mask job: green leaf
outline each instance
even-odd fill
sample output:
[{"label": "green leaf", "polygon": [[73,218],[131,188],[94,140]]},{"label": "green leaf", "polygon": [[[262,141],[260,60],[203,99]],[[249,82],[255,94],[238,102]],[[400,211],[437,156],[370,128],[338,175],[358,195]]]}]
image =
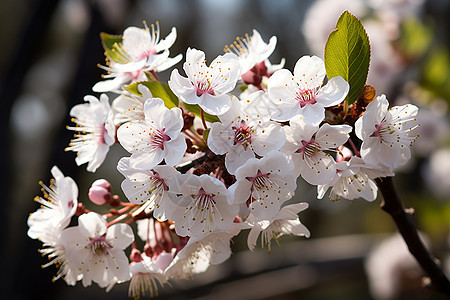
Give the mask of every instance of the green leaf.
[{"label": "green leaf", "polygon": [[211,129],[212,128],[208,128],[204,130],[203,134],[203,138],[206,143],[207,143],[209,134]]},{"label": "green leaf", "polygon": [[328,78],[330,79],[336,76],[341,76],[349,83],[350,89],[346,99],[348,106],[356,101],[360,96],[367,79],[370,61],[370,43],[366,32],[359,19],[354,16],[346,10],[340,17],[337,23],[335,30],[331,32],[325,47],[325,65]]},{"label": "green leaf", "polygon": [[105,51],[105,55],[111,60],[115,62],[123,64],[131,62],[129,58],[122,54],[123,52],[120,45],[122,41],[122,36],[120,35],[113,35],[105,33],[101,33],[100,35],[103,47]]},{"label": "green leaf", "polygon": [[137,95],[142,96],[137,87],[142,84],[148,88],[152,94],[153,97],[157,98],[161,98],[164,102],[165,106],[170,109],[170,108],[177,107],[179,102],[177,96],[172,92],[170,88],[166,83],[162,83],[158,81],[139,81],[141,82],[136,82],[124,87],[125,90]]},{"label": "green leaf", "polygon": [[[197,116],[201,118],[201,108],[199,107],[201,106],[184,103],[183,102],[183,106],[189,111],[193,113]],[[212,123],[216,122],[220,122],[219,118],[217,116],[208,114],[209,113],[204,112],[204,116],[205,120]]]}]

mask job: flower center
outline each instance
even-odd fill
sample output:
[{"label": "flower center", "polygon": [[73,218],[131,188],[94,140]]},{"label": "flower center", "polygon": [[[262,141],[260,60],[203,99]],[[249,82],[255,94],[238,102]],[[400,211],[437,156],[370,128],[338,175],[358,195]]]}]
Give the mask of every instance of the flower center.
[{"label": "flower center", "polygon": [[203,79],[198,81],[197,81],[194,83],[192,83],[196,91],[197,98],[205,94],[215,95],[214,91],[211,86],[211,81],[210,83],[209,79]]},{"label": "flower center", "polygon": [[255,201],[262,200],[258,197],[254,198],[256,197],[252,194],[256,191],[259,194],[258,192],[265,189],[269,189],[273,185],[271,180],[269,179],[270,173],[264,173],[264,174],[259,170],[258,169],[256,176],[252,177],[247,177],[245,178],[251,182],[252,182],[251,190],[251,194],[249,198],[246,202],[246,205],[249,206]]},{"label": "flower center", "polygon": [[295,152],[298,153],[303,154],[303,158],[307,157],[310,158],[313,156],[317,153],[321,151],[320,148],[321,148],[320,145],[316,142],[314,138],[311,138],[310,141],[301,140],[302,146]]},{"label": "flower center", "polygon": [[164,144],[166,141],[170,141],[172,139],[166,134],[165,133],[165,128],[161,129],[163,130],[155,129],[151,134],[151,138],[150,142],[152,146],[152,147],[157,148],[164,150]]},{"label": "flower center", "polygon": [[216,195],[212,194],[206,193],[204,189],[202,188],[200,188],[197,194],[194,199],[196,205],[198,209],[202,210],[206,209],[208,210],[211,208],[210,207],[214,206],[216,202],[214,199],[214,196]]},{"label": "flower center", "polygon": [[242,144],[245,148],[251,143],[252,133],[254,131],[251,127],[246,124],[244,120],[242,120],[239,126],[240,127],[233,126],[232,128],[235,132],[235,136],[234,138],[233,145],[240,144]]},{"label": "flower center", "polygon": [[309,104],[314,104],[317,102],[316,99],[316,89],[300,89],[296,92],[296,96],[295,98],[299,103],[301,108]]},{"label": "flower center", "polygon": [[100,236],[100,237],[93,238],[89,237],[89,244],[85,247],[87,248],[89,247],[93,254],[96,255],[103,255],[107,254],[109,249],[113,247],[110,243],[107,242],[105,237],[104,236]]}]

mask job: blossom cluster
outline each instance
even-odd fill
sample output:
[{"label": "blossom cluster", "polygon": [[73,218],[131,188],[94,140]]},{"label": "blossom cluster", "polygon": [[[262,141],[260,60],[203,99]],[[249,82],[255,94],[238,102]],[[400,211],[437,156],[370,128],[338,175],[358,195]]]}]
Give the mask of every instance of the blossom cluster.
[{"label": "blossom cluster", "polygon": [[[85,287],[93,282],[109,289],[116,283],[130,281],[129,296],[137,298],[143,295],[154,296],[167,281],[188,278],[207,269],[209,265],[222,263],[231,256],[230,240],[242,230],[248,230],[248,249],[254,250],[258,240],[270,250],[272,240],[277,240],[283,235],[310,236],[309,230],[300,221],[298,213],[308,208],[307,202],[295,202],[294,196],[299,178],[317,187],[317,198],[322,198],[328,191],[332,200],[361,198],[373,202],[377,196],[376,178],[394,175],[394,169],[404,165],[411,156],[410,145],[417,137],[413,131],[418,125],[415,117],[418,111],[414,104],[390,107],[386,96],[362,96],[347,109],[344,105],[350,86],[341,76],[327,78],[324,61],[316,56],[303,56],[296,62],[293,72],[284,68],[284,60],[274,66],[268,59],[276,47],[277,39],[273,36],[267,44],[256,30],[225,47],[225,53],[207,63],[204,51],[188,47],[182,69],[173,69],[168,83],[159,82],[157,74],[172,67],[183,59],[180,54],[171,59],[169,49],[176,41],[176,28],[163,40],[157,23],[143,28],[129,27],[112,47],[105,49],[107,54],[106,79],[94,85],[93,90],[115,95],[111,103],[107,94],[85,97],[86,103],[76,105],[69,111],[76,125],[68,128],[76,133],[67,150],[77,152],[76,164],[87,164],[87,171],[94,172],[101,166],[111,146],[119,143],[130,155],[120,159],[116,168],[124,177],[121,187],[128,201],[123,201],[111,193],[111,184],[105,180],[94,181],[88,196],[96,205],[109,205],[113,207],[106,215],[87,210],[79,200],[77,184],[69,177],[65,177],[57,167],[52,168],[53,179],[49,188],[43,184],[44,197],[35,198],[43,207],[30,215],[28,236],[42,241],[44,247],[40,251],[51,259],[45,266],[56,264],[59,268],[55,279],[62,278],[71,286],[80,280]],[[145,244],[140,250],[131,225],[132,221],[137,223],[137,235]],[[72,216],[78,216],[78,226],[68,226]],[[131,253],[128,259],[124,251],[130,247]]]}]

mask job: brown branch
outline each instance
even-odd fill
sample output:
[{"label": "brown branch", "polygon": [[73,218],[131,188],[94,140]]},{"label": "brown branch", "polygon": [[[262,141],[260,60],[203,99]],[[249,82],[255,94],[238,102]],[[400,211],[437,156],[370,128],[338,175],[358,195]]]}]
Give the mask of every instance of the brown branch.
[{"label": "brown branch", "polygon": [[381,208],[389,214],[394,220],[400,233],[405,241],[411,254],[415,257],[417,261],[430,278],[432,287],[449,296],[450,296],[450,283],[442,269],[438,260],[428,251],[418,234],[413,218],[414,209],[404,209],[392,181],[392,177],[381,178],[376,179],[377,184],[383,196],[384,200],[381,205]]}]

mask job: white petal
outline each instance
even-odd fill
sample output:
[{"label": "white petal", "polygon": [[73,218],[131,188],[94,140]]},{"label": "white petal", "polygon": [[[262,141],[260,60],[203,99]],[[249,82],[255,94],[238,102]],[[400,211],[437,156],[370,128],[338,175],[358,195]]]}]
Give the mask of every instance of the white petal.
[{"label": "white petal", "polygon": [[324,87],[320,89],[316,97],[316,100],[321,103],[325,107],[335,106],[343,101],[347,95],[349,90],[349,85],[340,75],[335,77],[331,78],[328,82]]}]

